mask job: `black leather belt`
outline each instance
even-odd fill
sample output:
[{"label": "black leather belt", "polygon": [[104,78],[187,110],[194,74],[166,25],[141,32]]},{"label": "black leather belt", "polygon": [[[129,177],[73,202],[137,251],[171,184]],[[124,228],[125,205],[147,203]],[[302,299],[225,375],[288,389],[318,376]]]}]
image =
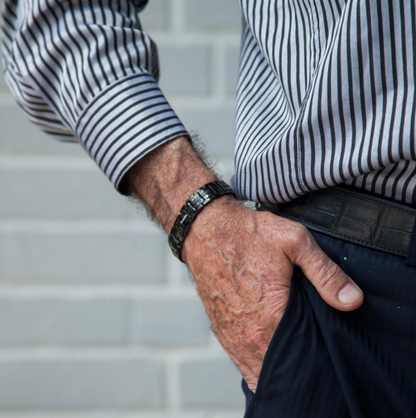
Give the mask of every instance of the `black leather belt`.
[{"label": "black leather belt", "polygon": [[310,229],[361,245],[407,258],[416,216],[416,209],[411,207],[370,195],[357,189],[338,187],[332,187],[310,193],[288,203],[280,204],[258,204],[257,209],[270,211],[280,216],[300,222]]}]

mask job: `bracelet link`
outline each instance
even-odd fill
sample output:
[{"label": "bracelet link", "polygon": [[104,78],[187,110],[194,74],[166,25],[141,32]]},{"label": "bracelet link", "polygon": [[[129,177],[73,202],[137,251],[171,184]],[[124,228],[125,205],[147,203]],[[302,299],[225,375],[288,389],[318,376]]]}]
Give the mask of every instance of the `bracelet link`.
[{"label": "bracelet link", "polygon": [[194,220],[204,207],[217,198],[226,195],[235,195],[234,191],[228,184],[223,181],[215,181],[210,183],[209,183],[200,188],[191,195],[181,209],[175,221],[170,233],[168,240],[172,252],[179,260],[183,262],[181,255],[181,251],[186,237],[191,227]]}]

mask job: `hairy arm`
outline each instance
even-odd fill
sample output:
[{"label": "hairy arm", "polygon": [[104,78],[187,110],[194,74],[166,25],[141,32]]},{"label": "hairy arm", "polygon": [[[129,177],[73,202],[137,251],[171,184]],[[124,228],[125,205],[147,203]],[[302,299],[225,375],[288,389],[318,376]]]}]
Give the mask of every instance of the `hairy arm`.
[{"label": "hairy arm", "polygon": [[[244,206],[232,196],[224,196],[209,204],[196,218],[185,241],[182,255],[194,278],[197,290],[203,302],[212,323],[212,327],[220,343],[241,372],[251,390],[255,391],[265,352],[287,304],[294,265],[299,265],[325,301],[335,308],[346,311],[358,308],[363,302],[362,292],[344,272],[325,255],[306,228],[299,224],[266,212],[257,212]],[[187,138],[180,138],[163,145],[137,163],[126,175],[130,190],[147,205],[168,233],[180,209],[187,199],[196,189],[217,178],[197,154]],[[352,286],[351,298],[340,298],[339,295],[347,296],[344,285]]]},{"label": "hairy arm", "polygon": [[185,136],[162,145],[138,162],[126,175],[127,189],[147,206],[157,220],[161,223],[165,230],[169,233],[179,211],[189,196],[196,190],[207,183],[218,179],[215,173],[211,171],[195,151],[189,140]]}]

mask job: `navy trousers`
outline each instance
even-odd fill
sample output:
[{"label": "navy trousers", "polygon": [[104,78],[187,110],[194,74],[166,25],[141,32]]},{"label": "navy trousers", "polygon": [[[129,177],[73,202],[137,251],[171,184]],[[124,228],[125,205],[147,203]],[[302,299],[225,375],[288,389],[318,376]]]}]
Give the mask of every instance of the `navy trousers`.
[{"label": "navy trousers", "polygon": [[355,311],[341,312],[327,305],[309,281],[297,267],[294,272],[288,304],[267,351],[262,368],[256,393],[251,392],[244,380],[242,384],[246,399],[246,418],[416,418],[416,268],[408,265],[405,258],[366,248],[316,232],[311,231],[321,248],[360,286],[364,293],[364,304]]}]

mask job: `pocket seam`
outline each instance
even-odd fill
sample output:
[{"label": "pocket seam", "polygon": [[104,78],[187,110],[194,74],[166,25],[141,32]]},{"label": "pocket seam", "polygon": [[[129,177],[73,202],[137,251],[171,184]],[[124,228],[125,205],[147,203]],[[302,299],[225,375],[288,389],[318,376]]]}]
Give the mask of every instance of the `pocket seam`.
[{"label": "pocket seam", "polygon": [[294,273],[292,278],[288,302],[286,307],[283,313],[282,317],[275,330],[269,345],[266,351],[262,366],[260,372],[256,391],[253,395],[253,405],[261,403],[262,396],[265,382],[270,371],[270,367],[268,367],[272,357],[272,350],[276,343],[279,339],[278,336],[284,324],[287,320],[289,316],[289,311],[293,309],[292,305],[294,299],[296,275],[295,272],[299,267],[294,267]]}]

